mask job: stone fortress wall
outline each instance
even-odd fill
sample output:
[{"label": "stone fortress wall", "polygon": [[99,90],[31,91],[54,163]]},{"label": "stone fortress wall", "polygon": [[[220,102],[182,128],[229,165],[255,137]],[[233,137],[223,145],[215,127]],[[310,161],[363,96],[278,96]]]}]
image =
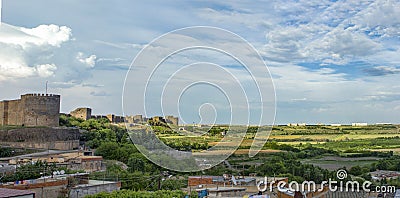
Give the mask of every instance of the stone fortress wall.
[{"label": "stone fortress wall", "polygon": [[69,113],[72,117],[78,118],[83,120],[94,119],[100,119],[104,118],[109,120],[112,123],[118,124],[120,123],[124,123],[124,122],[132,124],[137,123],[144,123],[148,121],[149,120],[154,120],[159,121],[178,126],[179,124],[179,119],[178,117],[170,116],[165,116],[165,118],[157,116],[152,118],[147,118],[141,115],[129,116],[120,116],[112,114],[104,115],[91,115],[92,111],[91,109],[86,107],[87,108],[78,108],[74,110]]},{"label": "stone fortress wall", "polygon": [[44,126],[55,127],[59,126],[60,97],[60,95],[46,94],[27,94],[21,96],[21,99],[13,100],[8,100],[0,101],[0,125],[36,126]]},{"label": "stone fortress wall", "polygon": [[20,99],[0,101],[0,126],[14,126],[0,128],[0,145],[19,148],[53,149],[62,150],[70,150],[79,148],[80,131],[76,128],[59,128],[60,95],[48,94],[24,94]]},{"label": "stone fortress wall", "polygon": [[79,148],[80,131],[76,128],[45,127],[40,127],[28,128],[24,128],[10,129],[6,129],[0,130],[0,145],[12,147],[17,148],[28,148],[45,149],[66,150],[70,150]]},{"label": "stone fortress wall", "polygon": [[83,119],[81,120],[86,120],[91,119],[92,115],[91,117],[91,109],[89,108],[77,108],[77,109],[71,112],[70,111],[70,115],[76,118]]}]

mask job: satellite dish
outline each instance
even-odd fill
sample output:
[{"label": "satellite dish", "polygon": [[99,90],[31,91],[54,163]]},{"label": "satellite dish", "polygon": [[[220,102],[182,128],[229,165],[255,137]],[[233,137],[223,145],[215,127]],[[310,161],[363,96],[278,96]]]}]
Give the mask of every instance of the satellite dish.
[{"label": "satellite dish", "polygon": [[64,172],[66,171],[62,170],[60,171],[61,175],[64,175],[66,173]]},{"label": "satellite dish", "polygon": [[54,170],[53,175],[57,175],[57,172],[55,171]]}]

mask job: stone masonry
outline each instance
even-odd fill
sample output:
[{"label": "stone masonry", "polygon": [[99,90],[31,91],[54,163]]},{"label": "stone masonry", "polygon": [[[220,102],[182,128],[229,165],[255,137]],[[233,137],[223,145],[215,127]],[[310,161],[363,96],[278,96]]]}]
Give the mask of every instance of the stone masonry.
[{"label": "stone masonry", "polygon": [[59,126],[60,99],[60,95],[46,94],[27,94],[21,96],[21,99],[0,101],[0,126],[3,125],[34,126],[46,126],[55,127]]}]

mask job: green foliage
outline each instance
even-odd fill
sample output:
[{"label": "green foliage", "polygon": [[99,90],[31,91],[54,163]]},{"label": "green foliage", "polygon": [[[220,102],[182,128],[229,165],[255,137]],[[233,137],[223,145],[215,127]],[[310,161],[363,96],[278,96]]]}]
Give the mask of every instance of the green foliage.
[{"label": "green foliage", "polygon": [[392,157],[384,159],[379,160],[378,162],[371,167],[371,169],[387,170],[394,171],[400,171],[400,156],[392,156]]},{"label": "green foliage", "polygon": [[86,131],[81,134],[81,141],[86,142],[86,146],[92,148],[96,148],[100,146],[104,142],[129,143],[129,138],[124,128],[111,124],[108,119],[103,118],[99,119],[90,119],[85,121],[77,118],[64,115],[60,115],[60,126],[77,127]]},{"label": "green foliage", "polygon": [[120,165],[114,164],[107,166],[106,172],[102,172],[92,173],[90,176],[91,179],[97,179],[102,180],[104,179],[110,181],[121,181],[122,185],[122,189],[126,189],[138,191],[143,191],[147,190],[150,191],[154,191],[158,190],[158,183],[160,182],[161,189],[166,190],[177,190],[186,187],[187,183],[187,179],[181,179],[175,178],[171,179],[160,174],[161,170],[157,167],[151,170],[146,170],[146,172],[133,171],[129,170],[124,170]]},{"label": "green foliage", "polygon": [[14,175],[8,175],[4,176],[1,180],[3,182],[8,182],[25,180],[36,179],[41,177],[42,176],[50,176],[55,171],[61,170],[62,169],[56,167],[55,163],[50,163],[39,161],[37,162],[32,164],[30,163],[17,167],[16,171]]},{"label": "green foliage", "polygon": [[102,143],[101,143],[99,147],[96,150],[95,154],[101,156],[102,156],[106,159],[113,160],[122,161],[120,162],[128,163],[129,158],[132,154],[136,154],[139,152],[133,144],[122,144],[115,142],[110,141],[106,141]]},{"label": "green foliage", "polygon": [[365,139],[352,140],[342,141],[332,141],[319,145],[322,147],[326,148],[326,149],[342,151],[350,153],[353,153],[367,150],[372,149],[383,149],[398,148],[400,145],[400,137],[392,137],[391,138],[387,138]]},{"label": "green foliage", "polygon": [[169,146],[177,150],[183,151],[202,150],[206,150],[209,148],[208,143],[205,139],[201,138],[181,138],[175,139],[167,138],[169,139],[161,138],[162,141]]},{"label": "green foliage", "polygon": [[12,155],[12,153],[13,149],[9,148],[0,148],[0,157],[11,157]]},{"label": "green foliage", "polygon": [[226,133],[228,130],[228,129],[224,127],[214,126],[208,131],[208,135],[213,136],[221,136],[219,137],[223,136],[221,134],[222,132]]}]

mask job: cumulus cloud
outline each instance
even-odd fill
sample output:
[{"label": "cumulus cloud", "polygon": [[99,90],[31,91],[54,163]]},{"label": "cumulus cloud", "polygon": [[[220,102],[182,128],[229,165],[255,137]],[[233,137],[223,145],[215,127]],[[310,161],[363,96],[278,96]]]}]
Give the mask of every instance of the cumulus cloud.
[{"label": "cumulus cloud", "polygon": [[0,26],[0,82],[7,80],[15,80],[23,78],[52,78],[48,80],[56,82],[73,82],[73,84],[78,84],[91,75],[90,70],[96,65],[97,57],[95,54],[90,55],[86,52],[77,51],[72,34],[72,30],[68,27],[55,25],[41,25],[33,28],[19,27],[3,23]]},{"label": "cumulus cloud", "polygon": [[263,55],[270,61],[287,62],[300,62],[307,61],[345,65],[352,61],[357,60],[361,61],[381,53],[382,52],[387,53],[396,48],[396,43],[389,40],[397,40],[400,30],[400,15],[397,11],[400,7],[400,2],[391,0],[385,1],[339,1],[335,2],[329,1],[320,1],[316,2],[302,1],[290,1],[270,2],[276,6],[275,14],[279,16],[284,16],[282,20],[266,33],[266,43],[262,51]]},{"label": "cumulus cloud", "polygon": [[23,48],[27,48],[32,46],[44,46],[48,45],[49,46],[60,47],[61,44],[71,39],[72,34],[71,29],[65,26],[49,25],[41,25],[37,27],[31,29],[22,27],[17,27],[6,24],[3,23],[1,27],[1,33],[0,42],[9,44],[13,44],[21,46]]},{"label": "cumulus cloud", "polygon": [[85,57],[83,53],[81,52],[79,52],[76,58],[77,58],[78,61],[86,65],[86,66],[93,67],[95,66],[97,57],[95,56],[97,55],[92,55],[88,57]]},{"label": "cumulus cloud", "polygon": [[32,29],[13,26],[3,23],[0,26],[0,80],[14,79],[17,78],[33,77],[37,76],[42,77],[48,77],[53,75],[57,68],[56,64],[51,62],[52,52],[55,48],[59,48],[64,43],[72,39],[71,28],[63,26],[62,27],[54,25],[41,25]]},{"label": "cumulus cloud", "polygon": [[395,37],[400,35],[400,30],[399,32],[400,24],[400,12],[397,11],[400,9],[400,4],[398,1],[390,0],[380,0],[372,2],[370,6],[358,15],[354,17],[353,21],[354,21],[360,29],[366,31],[369,35],[374,36],[391,37]]}]

